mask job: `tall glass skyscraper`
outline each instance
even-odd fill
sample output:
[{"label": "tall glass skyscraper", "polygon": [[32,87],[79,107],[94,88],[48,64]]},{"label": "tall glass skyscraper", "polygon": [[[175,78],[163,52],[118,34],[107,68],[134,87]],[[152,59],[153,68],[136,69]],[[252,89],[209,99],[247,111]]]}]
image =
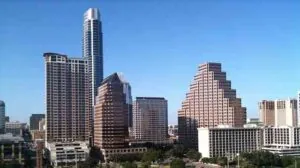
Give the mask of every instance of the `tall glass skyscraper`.
[{"label": "tall glass skyscraper", "polygon": [[84,13],[83,34],[83,57],[87,59],[88,61],[88,70],[90,75],[90,79],[89,79],[92,87],[91,89],[92,95],[93,93],[92,99],[93,105],[95,102],[95,97],[97,94],[97,89],[100,85],[103,79],[103,54],[102,33],[102,24],[100,18],[100,13],[98,9],[96,8],[90,8]]}]

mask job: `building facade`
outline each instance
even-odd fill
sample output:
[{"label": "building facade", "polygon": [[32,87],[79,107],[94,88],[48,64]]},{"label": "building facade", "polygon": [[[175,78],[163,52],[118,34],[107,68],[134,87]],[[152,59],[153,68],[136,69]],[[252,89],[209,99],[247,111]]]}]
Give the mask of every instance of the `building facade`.
[{"label": "building facade", "polygon": [[45,114],[32,114],[30,117],[30,130],[39,130],[39,121],[43,119],[44,117],[45,119]]},{"label": "building facade", "polygon": [[1,161],[8,162],[15,160],[19,163],[22,164],[24,160],[24,149],[25,147],[23,138],[19,136],[14,136],[10,133],[6,133],[8,134],[4,134],[0,135],[0,157]]},{"label": "building facade", "polygon": [[270,126],[274,126],[275,124],[275,103],[274,101],[264,100],[260,102],[259,103],[259,118],[263,125]]},{"label": "building facade", "polygon": [[9,116],[5,116],[5,122],[10,122],[10,120]]},{"label": "building facade", "polygon": [[0,100],[0,134],[4,134],[5,132],[5,124],[6,120],[5,122],[6,117],[5,116],[5,105],[4,101]]},{"label": "building facade", "polygon": [[167,143],[168,137],[167,138],[168,132],[168,104],[166,99],[165,98],[155,97],[137,97],[133,104],[133,134],[136,140],[144,142],[148,142],[152,143],[159,144]]},{"label": "building facade", "polygon": [[45,140],[45,132],[43,129],[42,131],[38,130],[32,130],[30,131],[32,138],[33,141],[38,140]]},{"label": "building facade", "polygon": [[221,126],[218,128],[198,128],[198,138],[199,136],[198,145],[198,149],[202,156],[203,157],[227,157],[231,159],[235,158],[239,153],[244,152],[250,152],[261,149],[262,145],[263,138],[262,129],[257,127],[245,127],[235,128],[227,126]]},{"label": "building facade", "polygon": [[87,62],[85,59],[77,58],[69,58],[65,55],[54,53],[44,53],[46,72],[46,142],[69,141],[85,141],[89,140],[91,129],[90,123],[92,119],[91,116],[92,111],[91,110],[92,105],[89,86]]},{"label": "building facade", "polygon": [[100,85],[103,79],[103,51],[102,30],[102,24],[99,10],[96,8],[90,8],[84,13],[83,24],[83,57],[88,60],[88,66],[89,82],[91,86],[90,90],[92,95],[91,98],[94,105],[95,102],[95,96],[97,96],[97,89]]},{"label": "building facade", "polygon": [[297,100],[295,99],[288,99],[286,100],[275,100],[275,126],[297,126],[298,124],[298,120],[297,111],[298,113],[297,106]]},{"label": "building facade", "polygon": [[176,136],[174,137],[178,136],[178,125],[168,125],[168,135],[171,136]]},{"label": "building facade", "polygon": [[129,105],[126,99],[130,93],[127,92],[128,90],[124,88],[128,82],[124,80],[123,76],[117,73],[114,73],[103,80],[100,87],[98,89],[98,95],[96,98],[96,102],[94,112],[94,145],[100,148],[103,154],[105,161],[109,161],[110,156],[116,154],[124,154],[141,153],[146,151],[146,148],[133,148],[129,147],[129,138],[128,125],[129,127],[128,118],[128,109]]},{"label": "building facade", "polygon": [[267,127],[263,128],[263,136],[264,140],[263,143],[263,147],[262,149],[279,155],[282,156],[286,155],[295,156],[300,156],[300,127],[282,126],[278,127]]},{"label": "building facade", "polygon": [[26,127],[26,123],[22,123],[18,121],[14,121],[16,122],[6,122],[5,125],[5,133],[10,133],[14,136],[22,136],[22,130]]},{"label": "building facade", "polygon": [[219,125],[229,125],[235,127],[242,127],[246,122],[246,108],[242,107],[241,103],[241,99],[236,97],[236,90],[231,88],[231,81],[226,79],[226,73],[221,70],[221,63],[206,63],[199,66],[199,70],[194,78],[194,80],[190,86],[190,90],[186,95],[186,99],[183,101],[181,109],[178,112],[178,123],[179,141],[187,147],[192,147],[197,148],[198,142],[198,136],[197,127],[216,127]]},{"label": "building facade", "polygon": [[126,142],[126,138],[128,138],[128,104],[126,104],[126,95],[124,92],[123,83],[120,77],[116,72],[103,80],[101,85],[98,90],[98,96],[96,97],[96,101],[94,113],[94,145],[102,149],[121,148],[128,147],[128,142]]},{"label": "building facade", "polygon": [[300,125],[300,91],[298,91],[297,98],[297,111],[298,119],[298,123],[297,123],[299,127]]},{"label": "building facade", "polygon": [[39,140],[35,140],[36,150],[36,168],[41,168],[45,167],[43,165],[43,151],[45,147],[45,141],[40,139]]},{"label": "building facade", "polygon": [[45,131],[46,129],[46,122],[45,118],[39,121],[39,131]]},{"label": "building facade", "polygon": [[48,151],[48,158],[53,166],[55,167],[64,166],[75,166],[80,162],[84,162],[88,156],[89,152],[88,145],[89,144],[83,141],[74,141],[72,142],[63,142],[47,143],[46,141],[46,147]]}]

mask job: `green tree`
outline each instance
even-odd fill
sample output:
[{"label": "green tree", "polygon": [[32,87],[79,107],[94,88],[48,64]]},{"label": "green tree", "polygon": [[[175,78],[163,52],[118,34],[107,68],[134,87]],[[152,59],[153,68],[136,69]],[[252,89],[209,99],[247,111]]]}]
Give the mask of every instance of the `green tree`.
[{"label": "green tree", "polygon": [[204,163],[210,163],[210,158],[204,157],[200,160]]},{"label": "green tree", "polygon": [[142,162],[141,164],[141,168],[150,168],[151,166],[151,162],[149,161],[145,161],[147,162]]},{"label": "green tree", "polygon": [[182,145],[176,144],[178,145],[174,145],[174,146],[171,150],[170,152],[172,156],[180,158],[183,158],[185,153],[185,149],[183,145]]},{"label": "green tree", "polygon": [[172,161],[170,165],[170,168],[185,168],[185,164],[183,160],[181,159],[176,159],[172,160]]},{"label": "green tree", "polygon": [[122,168],[137,168],[137,165],[136,164],[132,162],[127,161],[122,163],[121,164]]},{"label": "green tree", "polygon": [[148,161],[152,162],[157,161],[163,158],[163,154],[162,153],[160,150],[156,150],[150,149],[150,150],[144,153],[142,159],[143,162],[147,162]]},{"label": "green tree", "polygon": [[218,157],[217,160],[217,164],[223,166],[227,164],[227,158],[225,157]]},{"label": "green tree", "polygon": [[190,159],[194,161],[199,161],[199,160],[201,157],[201,153],[200,153],[194,149],[190,149],[187,153],[186,156]]}]

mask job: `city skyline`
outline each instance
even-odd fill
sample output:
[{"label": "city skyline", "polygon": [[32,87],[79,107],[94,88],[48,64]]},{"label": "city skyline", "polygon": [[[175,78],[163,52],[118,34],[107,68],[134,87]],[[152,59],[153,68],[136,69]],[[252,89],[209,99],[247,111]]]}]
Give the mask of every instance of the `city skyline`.
[{"label": "city skyline", "polygon": [[[5,26],[0,28],[0,32],[4,32],[0,41],[2,45],[0,49],[1,60],[0,65],[0,99],[6,102],[6,114],[13,120],[27,121],[32,113],[45,113],[44,96],[44,74],[43,61],[40,55],[46,51],[61,52],[68,55],[81,55],[82,13],[90,7],[100,8],[104,35],[104,47],[105,77],[112,72],[123,72],[131,84],[133,97],[142,96],[163,96],[169,101],[169,124],[177,123],[177,112],[186,93],[199,64],[209,61],[216,61],[221,63],[233,82],[233,88],[238,90],[238,97],[243,98],[243,104],[248,110],[249,117],[258,116],[257,104],[260,100],[290,97],[296,97],[300,81],[299,70],[294,68],[300,60],[296,56],[300,54],[297,48],[297,37],[299,30],[297,4],[277,3],[270,6],[266,3],[253,2],[247,7],[242,3],[233,4],[215,3],[192,3],[185,6],[178,2],[173,4],[167,14],[162,11],[169,5],[165,3],[151,11],[152,7],[157,3],[138,3],[132,6],[120,2],[116,4],[106,2],[100,3],[81,3],[84,5],[76,5],[69,12],[64,12],[71,3],[63,3],[60,10],[55,13],[41,12],[54,10],[56,5],[46,5],[40,4],[40,8],[34,11],[33,3],[21,4],[0,2],[6,6],[0,19],[7,15],[14,19],[3,18]],[[23,15],[13,15],[13,8],[17,8],[20,12],[30,9]],[[127,9],[122,9],[123,4],[132,9],[141,7],[135,11],[126,13]],[[284,12],[277,14],[277,9],[289,10],[291,14]],[[175,14],[180,9],[190,10],[186,13]],[[28,36],[36,33],[40,35],[32,38]],[[234,8],[230,13],[223,9]],[[253,93],[252,87],[257,88],[257,93]],[[128,17],[132,18],[128,23],[124,22]],[[268,14],[262,10],[269,7]],[[255,9],[257,13],[246,13]],[[38,12],[41,16],[33,18]],[[212,11],[204,9],[208,6]],[[144,16],[137,16],[140,12]],[[181,19],[178,26],[177,19]],[[17,97],[16,93],[23,93]],[[66,25],[65,18],[69,19]],[[207,19],[216,19],[211,22]],[[286,72],[291,76],[285,76]],[[13,19],[19,23],[12,22]]]}]

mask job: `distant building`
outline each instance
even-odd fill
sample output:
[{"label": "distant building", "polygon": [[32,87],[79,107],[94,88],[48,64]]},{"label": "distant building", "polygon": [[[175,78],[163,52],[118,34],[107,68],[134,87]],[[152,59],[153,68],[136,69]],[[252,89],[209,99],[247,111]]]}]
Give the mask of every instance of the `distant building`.
[{"label": "distant building", "polygon": [[88,156],[89,152],[89,150],[88,145],[90,144],[80,141],[76,141],[72,142],[57,142],[47,143],[46,141],[46,147],[49,153],[48,152],[49,159],[51,163],[54,167],[65,166],[75,166],[77,162],[78,163],[80,162],[84,162]]},{"label": "distant building", "polygon": [[242,107],[241,99],[236,97],[236,90],[231,88],[231,82],[226,77],[226,72],[222,71],[220,63],[206,63],[199,66],[197,74],[196,74],[184,101],[183,101],[181,109],[178,112],[178,126],[179,142],[184,144],[183,145],[188,148],[197,148],[198,144],[198,136],[197,127],[207,127],[211,128],[216,127],[221,124],[225,125],[229,125],[235,127],[242,127],[246,122],[246,108]]},{"label": "distant building", "polygon": [[5,105],[4,101],[0,100],[0,134],[4,134],[5,132]]},{"label": "distant building", "polygon": [[300,90],[297,95],[297,105],[298,109],[297,107],[298,112],[297,110],[298,120],[298,126],[300,126]]},{"label": "distant building", "polygon": [[254,124],[258,126],[262,126],[263,125],[259,118],[248,118],[247,120],[247,124]]},{"label": "distant building", "polygon": [[261,121],[263,125],[268,126],[274,126],[275,124],[275,102],[273,101],[264,100],[258,103],[259,105],[259,115],[260,123]]},{"label": "distant building", "polygon": [[6,133],[10,133],[14,136],[22,136],[22,130],[26,127],[26,123],[21,123],[18,121],[14,121],[16,122],[6,122],[5,125],[5,131]]},{"label": "distant building", "polygon": [[5,116],[5,122],[10,122],[10,117],[9,116]]},{"label": "distant building", "polygon": [[157,97],[137,97],[133,104],[133,132],[134,136],[137,141],[148,142],[158,144],[163,144],[168,142],[167,134],[168,132],[168,106],[167,101],[165,98]]},{"label": "distant building", "polygon": [[45,132],[43,129],[42,131],[38,130],[32,130],[31,132],[32,140],[45,140]]},{"label": "distant building", "polygon": [[237,128],[227,126],[216,128],[198,128],[198,149],[202,156],[203,157],[228,157],[231,159],[235,158],[239,153],[244,152],[250,152],[260,150],[262,146],[263,137],[262,134],[262,129],[258,127],[247,127],[247,124],[244,129],[243,127]]},{"label": "distant building", "polygon": [[267,127],[263,128],[264,140],[263,147],[262,149],[279,155],[280,156],[288,155],[293,156],[300,156],[300,127],[280,126],[282,127]]},{"label": "distant building", "polygon": [[297,126],[297,118],[298,120],[297,113],[297,100],[295,99],[288,99],[286,100],[275,100],[275,126]]},{"label": "distant building", "polygon": [[44,117],[45,119],[45,114],[32,114],[30,117],[30,130],[38,130],[39,128],[39,121],[43,119]]},{"label": "distant building", "polygon": [[8,134],[4,134],[0,135],[0,159],[4,161],[5,162],[10,162],[14,160],[15,160],[21,164],[23,163],[24,159],[24,148],[25,150],[24,140],[22,137],[18,136],[14,136],[10,133],[6,133]]},{"label": "distant building", "polygon": [[168,135],[171,136],[178,136],[178,125],[168,125]]},{"label": "distant building", "polygon": [[47,120],[43,119],[39,121],[39,131],[43,131],[46,130],[46,122],[45,121]]}]

